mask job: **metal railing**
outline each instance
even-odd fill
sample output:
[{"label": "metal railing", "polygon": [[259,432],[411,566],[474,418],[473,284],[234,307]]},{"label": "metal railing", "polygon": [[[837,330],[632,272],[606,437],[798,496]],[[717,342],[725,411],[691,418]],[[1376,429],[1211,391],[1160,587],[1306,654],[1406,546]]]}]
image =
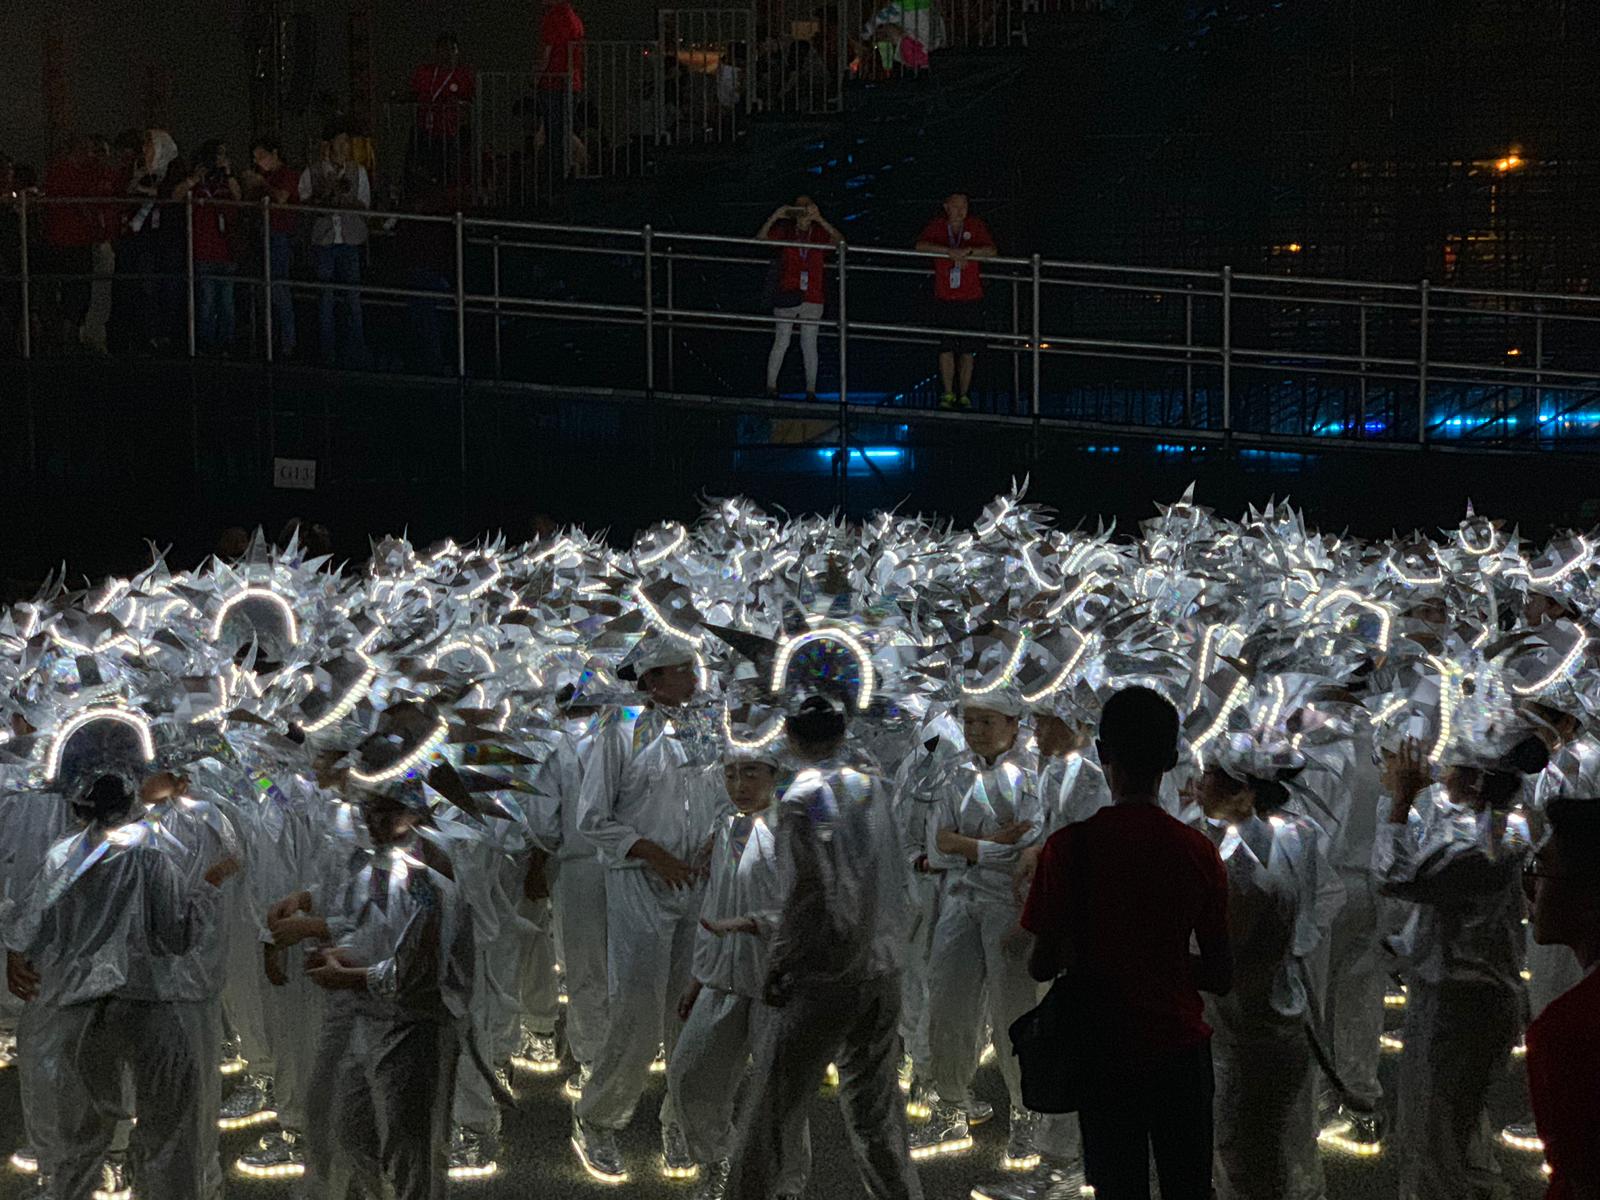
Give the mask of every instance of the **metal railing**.
[{"label": "metal railing", "polygon": [[[1239,273],[1157,269],[1003,256],[982,261],[987,293],[982,330],[946,331],[929,285],[944,258],[899,248],[810,246],[826,256],[826,306],[815,327],[821,367],[813,390],[835,402],[841,417],[865,407],[916,415],[937,400],[937,352],[957,336],[980,353],[974,400],[990,419],[1062,422],[1213,440],[1341,439],[1392,445],[1451,443],[1548,446],[1600,436],[1600,298]],[[114,287],[142,334],[159,328],[175,352],[192,356],[221,351],[270,363],[282,354],[292,318],[327,361],[387,369],[563,387],[704,396],[747,406],[763,394],[773,331],[792,328],[796,315],[773,311],[775,242],[746,237],[564,225],[439,213],[370,213],[360,281],[334,271],[327,250],[303,245],[308,225],[342,210],[194,201],[158,204],[162,228],[119,241]],[[23,358],[50,350],[34,341],[62,307],[62,289],[98,278],[46,269],[38,228],[52,204],[93,204],[115,220],[149,201],[22,198],[17,205],[20,242],[0,249],[1,311],[25,314],[10,335]],[[235,254],[225,266],[197,257],[196,228],[225,212]],[[290,214],[300,223],[293,242],[302,260],[284,276],[286,233],[272,224]],[[213,314],[224,291],[236,301],[237,326],[218,335]]]}]

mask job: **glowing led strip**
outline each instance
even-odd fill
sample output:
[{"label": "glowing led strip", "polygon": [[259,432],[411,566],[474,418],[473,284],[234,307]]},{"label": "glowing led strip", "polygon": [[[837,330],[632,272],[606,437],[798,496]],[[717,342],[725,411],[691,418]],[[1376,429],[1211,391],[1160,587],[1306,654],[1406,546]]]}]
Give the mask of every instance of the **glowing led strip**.
[{"label": "glowing led strip", "polygon": [[577,1154],[584,1169],[596,1181],[609,1186],[615,1186],[626,1184],[629,1180],[629,1175],[625,1170],[614,1174],[602,1171],[592,1164],[574,1136],[571,1140],[574,1150]]},{"label": "glowing led strip", "polygon": [[635,556],[635,565],[641,568],[647,568],[656,565],[681,549],[686,542],[688,537],[687,529],[682,525],[674,523],[676,533],[670,543],[665,547],[653,553]]},{"label": "glowing led strip", "polygon": [[132,728],[137,733],[142,759],[147,763],[155,758],[151,721],[140,712],[120,706],[105,706],[83,710],[72,718],[60,729],[51,743],[46,766],[46,779],[51,782],[56,778],[64,750],[71,736],[86,725],[98,720],[111,720]]},{"label": "glowing led strip", "polygon": [[1370,723],[1374,725],[1380,724],[1387,720],[1400,710],[1404,708],[1408,702],[1405,696],[1394,700],[1384,706],[1375,714],[1370,717]]},{"label": "glowing led strip", "polygon": [[448,1168],[448,1178],[452,1181],[463,1181],[487,1179],[497,1174],[498,1166],[494,1161],[478,1166],[454,1166]]},{"label": "glowing led strip", "polygon": [[741,739],[733,731],[730,712],[725,708],[722,719],[722,726],[725,738],[734,749],[743,752],[753,752],[761,750],[782,736],[784,729],[784,722],[780,719],[774,721],[772,725],[754,740]]},{"label": "glowing led strip", "polygon": [[1527,1137],[1516,1135],[1507,1130],[1502,1130],[1498,1139],[1506,1146],[1520,1151],[1532,1153],[1543,1153],[1545,1147],[1543,1141],[1538,1137]]},{"label": "glowing led strip", "polygon": [[1242,648],[1245,637],[1243,632],[1232,624],[1214,624],[1208,626],[1202,635],[1201,650],[1195,678],[1202,680],[1209,676],[1215,664],[1216,652],[1215,642],[1219,639],[1236,639]]},{"label": "glowing led strip", "polygon": [[448,732],[448,723],[441,718],[429,736],[413,750],[391,765],[373,774],[367,774],[355,769],[350,770],[350,777],[360,783],[369,786],[391,781],[401,777],[419,763],[427,759],[442,743]]},{"label": "glowing led strip", "polygon": [[1548,584],[1560,582],[1577,570],[1586,565],[1591,555],[1591,546],[1583,536],[1579,536],[1577,540],[1582,548],[1582,554],[1545,576],[1535,574],[1530,566],[1525,568],[1531,582],[1537,584]]},{"label": "glowing led strip", "polygon": [[922,1161],[936,1157],[960,1154],[969,1150],[975,1145],[970,1135],[961,1138],[912,1148],[910,1152],[910,1158],[915,1161]]},{"label": "glowing led strip", "polygon": [[1191,745],[1198,759],[1200,750],[1222,732],[1231,713],[1244,700],[1249,688],[1249,681],[1241,677],[1235,683],[1213,723]]},{"label": "glowing led strip", "polygon": [[1039,1167],[1042,1161],[1042,1156],[1037,1152],[1023,1157],[1014,1158],[1008,1154],[1003,1155],[1001,1163],[1002,1170],[1017,1172],[1023,1172],[1032,1171]]},{"label": "glowing led strip", "polygon": [[269,1123],[277,1120],[278,1114],[275,1110],[265,1109],[243,1117],[235,1118],[219,1118],[216,1123],[219,1131],[235,1131]]},{"label": "glowing led strip", "polygon": [[319,732],[349,714],[365,695],[379,674],[379,667],[363,654],[361,658],[365,665],[361,674],[339,699],[321,716],[301,727],[306,734]]},{"label": "glowing led strip", "polygon": [[1033,704],[1052,694],[1065,684],[1068,678],[1076,669],[1086,651],[1088,643],[1087,639],[1075,630],[1071,630],[1072,635],[1077,638],[1077,644],[1070,658],[1052,678],[1041,688],[1032,692],[1023,691],[1023,698],[1026,703]]},{"label": "glowing led strip", "polygon": [[1482,556],[1494,552],[1497,548],[1497,542],[1494,530],[1491,526],[1489,544],[1483,548],[1472,544],[1466,535],[1465,529],[1457,529],[1457,541],[1465,551],[1476,556]]},{"label": "glowing led strip", "polygon": [[848,631],[838,627],[817,627],[792,639],[786,638],[780,645],[774,660],[769,691],[775,694],[781,693],[786,685],[788,668],[795,653],[808,644],[821,641],[830,641],[842,646],[856,659],[860,673],[860,685],[856,701],[857,710],[864,711],[869,707],[875,689],[876,675],[868,650]]},{"label": "glowing led strip", "polygon": [[978,538],[983,538],[994,532],[1000,524],[1013,510],[1014,506],[1008,497],[999,497],[998,502],[1001,507],[987,527],[975,527],[974,532]]},{"label": "glowing led strip", "polygon": [[88,611],[93,614],[102,613],[128,591],[130,586],[127,580],[117,579],[106,595],[98,602],[88,607]]},{"label": "glowing led strip", "polygon": [[1372,613],[1378,617],[1380,623],[1379,642],[1378,650],[1387,653],[1392,625],[1392,616],[1386,607],[1374,601],[1368,600],[1350,588],[1339,588],[1319,599],[1313,608],[1312,615],[1314,619],[1320,618],[1326,609],[1341,600]]},{"label": "glowing led strip", "polygon": [[1414,577],[1407,574],[1395,557],[1391,556],[1389,562],[1392,570],[1401,581],[1411,586],[1425,586],[1441,584],[1444,582],[1442,571],[1438,572],[1433,577]]},{"label": "glowing led strip", "polygon": [[427,667],[434,668],[440,660],[447,655],[464,651],[477,656],[485,672],[492,673],[495,669],[494,659],[483,648],[469,641],[463,640],[455,640],[437,649],[426,661]]},{"label": "glowing led strip", "polygon": [[687,1167],[671,1167],[663,1159],[659,1165],[659,1173],[662,1178],[670,1180],[681,1181],[695,1180],[699,1174],[698,1165],[691,1165]]},{"label": "glowing led strip", "polygon": [[1320,1132],[1317,1139],[1320,1144],[1352,1156],[1362,1158],[1375,1158],[1381,1155],[1383,1151],[1382,1143],[1357,1141],[1346,1136],[1352,1129],[1351,1123],[1346,1121],[1339,1123]]},{"label": "glowing led strip", "polygon": [[1276,729],[1278,722],[1287,699],[1286,686],[1281,676],[1274,676],[1270,682],[1269,689],[1272,698],[1263,727],[1268,730]]},{"label": "glowing led strip", "polygon": [[1036,587],[1049,591],[1053,586],[1040,575],[1032,563],[1029,551],[1035,546],[1039,544],[1042,539],[1036,539],[1020,549],[1019,556],[1026,572]]},{"label": "glowing led strip", "polygon": [[1448,746],[1453,731],[1454,715],[1457,704],[1456,691],[1456,680],[1463,672],[1454,664],[1430,655],[1426,660],[1437,668],[1441,674],[1439,718],[1439,732],[1428,758],[1429,763],[1439,763]]},{"label": "glowing led strip", "polygon": [[1069,592],[1060,597],[1047,612],[1047,617],[1055,617],[1068,605],[1091,588],[1104,581],[1102,576],[1097,572],[1091,571]]},{"label": "glowing led strip", "polygon": [[997,691],[1011,681],[1021,661],[1027,645],[1028,635],[1024,632],[1018,636],[1018,640],[1000,674],[987,683],[974,688],[969,688],[963,685],[962,692],[964,697],[981,697]]},{"label": "glowing led strip", "polygon": [[673,625],[646,594],[641,586],[635,584],[632,590],[634,597],[639,604],[648,624],[664,635],[677,639],[699,649],[704,643],[704,634],[687,632]]},{"label": "glowing led strip", "polygon": [[501,578],[503,571],[498,561],[494,561],[492,572],[484,579],[465,592],[461,594],[460,598],[466,600],[476,599],[483,595]]},{"label": "glowing led strip", "polygon": [[306,1169],[304,1163],[285,1163],[264,1167],[258,1167],[245,1163],[242,1159],[235,1162],[234,1167],[235,1171],[242,1176],[255,1179],[291,1179],[303,1177]]},{"label": "glowing led strip", "polygon": [[571,546],[570,540],[563,536],[552,545],[529,556],[526,561],[526,565],[534,566],[554,557]]},{"label": "glowing led strip", "polygon": [[133,638],[125,634],[119,634],[97,646],[91,646],[68,637],[53,626],[50,631],[51,639],[61,647],[79,655],[90,655],[105,651],[114,650],[133,643]]},{"label": "glowing led strip", "polygon": [[1512,684],[1512,690],[1516,695],[1527,696],[1536,694],[1555,684],[1569,672],[1586,651],[1588,640],[1586,636],[1579,639],[1569,650],[1559,663],[1543,678],[1527,685]]},{"label": "glowing led strip", "polygon": [[268,588],[256,587],[247,587],[229,597],[222,605],[214,618],[209,639],[214,642],[220,639],[225,619],[235,606],[247,599],[261,599],[269,601],[277,606],[284,617],[289,643],[296,646],[299,641],[298,624],[292,606],[282,595]]}]

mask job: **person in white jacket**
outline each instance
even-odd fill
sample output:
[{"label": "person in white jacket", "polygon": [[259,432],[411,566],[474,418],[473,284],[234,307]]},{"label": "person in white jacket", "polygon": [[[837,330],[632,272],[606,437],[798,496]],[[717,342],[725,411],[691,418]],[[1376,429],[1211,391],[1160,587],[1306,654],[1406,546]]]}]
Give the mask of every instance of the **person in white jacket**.
[{"label": "person in white jacket", "polygon": [[[693,980],[680,1001],[679,1014],[684,1023],[668,1066],[668,1079],[688,1147],[703,1176],[696,1200],[724,1200],[736,1105],[747,1062],[767,1034],[774,1011],[762,1000],[767,970],[767,946],[776,928],[781,900],[776,848],[778,756],[770,745],[750,750],[731,746],[724,754],[723,775],[733,810],[718,816],[714,823],[708,877],[695,949]],[[809,1125],[801,1110],[782,1145],[782,1164],[776,1175],[777,1195],[802,1195],[810,1165]]]},{"label": "person in white jacket", "polygon": [[[689,983],[699,908],[704,841],[713,814],[727,802],[710,763],[700,763],[688,737],[698,681],[694,647],[679,638],[652,634],[634,650],[632,666],[650,701],[645,708],[612,710],[597,729],[583,775],[578,824],[580,833],[596,848],[607,867],[608,1026],[590,1078],[574,1108],[572,1145],[586,1171],[608,1183],[628,1178],[614,1135],[628,1125],[644,1090],[658,1049],[665,1043],[669,1057],[677,1035],[676,1004]],[[669,1091],[661,1107],[662,1169],[677,1178],[696,1173]]]}]

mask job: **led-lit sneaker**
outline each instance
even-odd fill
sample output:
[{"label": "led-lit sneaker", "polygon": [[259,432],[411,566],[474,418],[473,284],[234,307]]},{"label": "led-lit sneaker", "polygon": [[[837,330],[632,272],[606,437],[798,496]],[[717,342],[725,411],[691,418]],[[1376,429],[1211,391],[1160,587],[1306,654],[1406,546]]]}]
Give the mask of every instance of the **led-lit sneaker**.
[{"label": "led-lit sneaker", "polygon": [[299,1134],[294,1130],[281,1129],[269,1132],[260,1139],[255,1148],[240,1156],[235,1165],[235,1170],[242,1175],[254,1178],[294,1178],[304,1174],[305,1162]]},{"label": "led-lit sneaker", "polygon": [[1532,1120],[1511,1123],[1502,1128],[1499,1139],[1505,1146],[1530,1153],[1539,1153],[1543,1151],[1544,1145],[1536,1126]]},{"label": "led-lit sneaker", "polygon": [[102,1165],[102,1174],[101,1185],[93,1193],[94,1200],[130,1200],[133,1194],[130,1176],[125,1156],[113,1153]]},{"label": "led-lit sneaker", "polygon": [[569,1077],[563,1086],[563,1092],[568,1099],[575,1102],[582,1098],[584,1088],[592,1077],[593,1067],[587,1064],[580,1064],[580,1069]]},{"label": "led-lit sneaker", "polygon": [[966,1111],[969,1126],[976,1128],[990,1121],[994,1115],[993,1106],[989,1102],[974,1098],[969,1100]]},{"label": "led-lit sneaker", "polygon": [[1026,1109],[1010,1108],[1008,1139],[1002,1166],[1008,1171],[1032,1171],[1040,1165],[1040,1157],[1035,1145],[1035,1132],[1036,1124],[1034,1115]]},{"label": "led-lit sneaker", "polygon": [[705,1164],[701,1167],[701,1180],[695,1194],[695,1200],[726,1200],[731,1165],[727,1160]]},{"label": "led-lit sneaker", "polygon": [[970,1194],[973,1200],[1079,1200],[1088,1187],[1082,1167],[1066,1168],[1044,1165],[1031,1172],[1008,1179],[979,1185],[973,1188]]},{"label": "led-lit sneaker", "polygon": [[940,1155],[958,1153],[973,1146],[967,1112],[958,1106],[941,1104],[935,1105],[928,1123],[911,1132],[910,1153],[914,1160],[928,1159]]},{"label": "led-lit sneaker", "polygon": [[229,1131],[266,1123],[275,1120],[273,1083],[270,1077],[258,1074],[244,1074],[224,1100],[219,1111],[218,1129]]},{"label": "led-lit sneaker", "polygon": [[926,1121],[930,1119],[934,1109],[939,1105],[939,1098],[936,1090],[926,1079],[916,1078],[912,1083],[906,1103],[906,1115],[914,1121]]},{"label": "led-lit sneaker", "polygon": [[15,1034],[0,1033],[0,1070],[11,1066],[15,1063],[17,1055],[17,1046]]},{"label": "led-lit sneaker", "polygon": [[1383,1119],[1379,1114],[1358,1112],[1341,1104],[1319,1134],[1319,1142],[1338,1150],[1363,1157],[1375,1157],[1382,1153],[1385,1130]]},{"label": "led-lit sneaker", "polygon": [[497,1172],[497,1150],[496,1139],[457,1125],[452,1134],[449,1162],[449,1178],[454,1181],[488,1178]]},{"label": "led-lit sneaker", "polygon": [[898,1080],[900,1091],[904,1093],[910,1093],[915,1077],[915,1071],[914,1060],[910,1054],[903,1054],[898,1071]]},{"label": "led-lit sneaker", "polygon": [[662,1127],[661,1171],[663,1176],[669,1179],[683,1180],[695,1178],[698,1173],[698,1167],[688,1148],[687,1140],[680,1126],[676,1124],[669,1124]]},{"label": "led-lit sneaker", "polygon": [[560,1070],[560,1056],[555,1035],[537,1033],[524,1029],[519,1047],[512,1056],[512,1063],[521,1069],[538,1074],[553,1074]]},{"label": "led-lit sneaker", "polygon": [[573,1119],[571,1143],[586,1171],[601,1182],[619,1184],[627,1182],[628,1178],[613,1131],[585,1124],[575,1112]]}]

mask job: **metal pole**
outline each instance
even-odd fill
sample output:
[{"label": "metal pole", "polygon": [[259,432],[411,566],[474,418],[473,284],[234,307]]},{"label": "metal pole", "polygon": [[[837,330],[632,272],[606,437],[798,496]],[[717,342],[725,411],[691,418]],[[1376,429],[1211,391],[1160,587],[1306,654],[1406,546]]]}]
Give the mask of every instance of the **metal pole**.
[{"label": "metal pole", "polygon": [[1360,359],[1358,385],[1358,438],[1364,438],[1366,433],[1367,393],[1368,314],[1364,301],[1359,307],[1359,338],[1358,355]]},{"label": "metal pole", "polygon": [[837,316],[839,389],[838,424],[839,451],[838,464],[839,476],[838,494],[840,513],[847,512],[849,451],[848,430],[848,350],[847,327],[847,246],[842,240],[837,246],[838,278],[838,312]]},{"label": "metal pole", "polygon": [[644,304],[644,330],[646,361],[646,392],[653,397],[655,389],[655,373],[654,350],[655,346],[653,280],[653,228],[647,223],[643,228],[642,233],[644,259],[643,276]]},{"label": "metal pole", "polygon": [[1012,359],[1013,375],[1012,406],[1013,412],[1017,411],[1021,397],[1021,377],[1019,344],[1021,331],[1020,322],[1020,291],[1019,280],[1012,276],[1010,282],[1011,286],[1012,346],[1010,353]]},{"label": "metal pole", "polygon": [[1544,317],[1541,309],[1536,317],[1535,336],[1535,386],[1533,420],[1535,437],[1537,439],[1542,405],[1542,366],[1544,351]]},{"label": "metal pole", "polygon": [[262,212],[263,302],[262,306],[266,361],[269,365],[274,361],[273,338],[272,295],[271,228],[270,195],[264,195],[261,202]]},{"label": "metal pole", "polygon": [[1425,279],[1419,283],[1419,344],[1418,367],[1418,418],[1419,422],[1418,443],[1425,445],[1427,441],[1428,357],[1430,294],[1430,283]]},{"label": "metal pole", "polygon": [[1222,420],[1224,436],[1231,441],[1232,423],[1232,290],[1233,274],[1231,266],[1225,266],[1221,273],[1222,298],[1221,305],[1222,405]]},{"label": "metal pole", "polygon": [[1185,337],[1186,357],[1183,415],[1183,426],[1192,428],[1193,384],[1193,336],[1194,306],[1193,285],[1189,283],[1186,287],[1185,308]]},{"label": "metal pole", "polygon": [[462,379],[466,378],[465,315],[464,245],[464,216],[459,210],[454,216],[456,284],[457,376]]},{"label": "metal pole", "polygon": [[1036,253],[1031,257],[1032,319],[1032,367],[1031,390],[1031,412],[1036,425],[1040,417],[1041,365],[1042,361],[1041,283],[1041,257]]},{"label": "metal pole", "polygon": [[668,390],[675,391],[675,336],[672,325],[672,312],[675,307],[675,256],[669,252],[666,256],[666,305],[667,311],[666,371]]},{"label": "metal pole", "polygon": [[19,256],[21,303],[21,346],[23,360],[31,359],[31,318],[28,231],[28,195],[25,191],[20,194],[19,214],[20,250]]},{"label": "metal pole", "polygon": [[494,353],[495,375],[498,380],[502,375],[502,352],[501,313],[501,237],[497,233],[493,240],[492,274],[494,305]]},{"label": "metal pole", "polygon": [[192,360],[197,354],[196,289],[197,285],[194,240],[194,197],[192,191],[185,196],[186,276],[186,289],[187,349],[188,355]]}]

